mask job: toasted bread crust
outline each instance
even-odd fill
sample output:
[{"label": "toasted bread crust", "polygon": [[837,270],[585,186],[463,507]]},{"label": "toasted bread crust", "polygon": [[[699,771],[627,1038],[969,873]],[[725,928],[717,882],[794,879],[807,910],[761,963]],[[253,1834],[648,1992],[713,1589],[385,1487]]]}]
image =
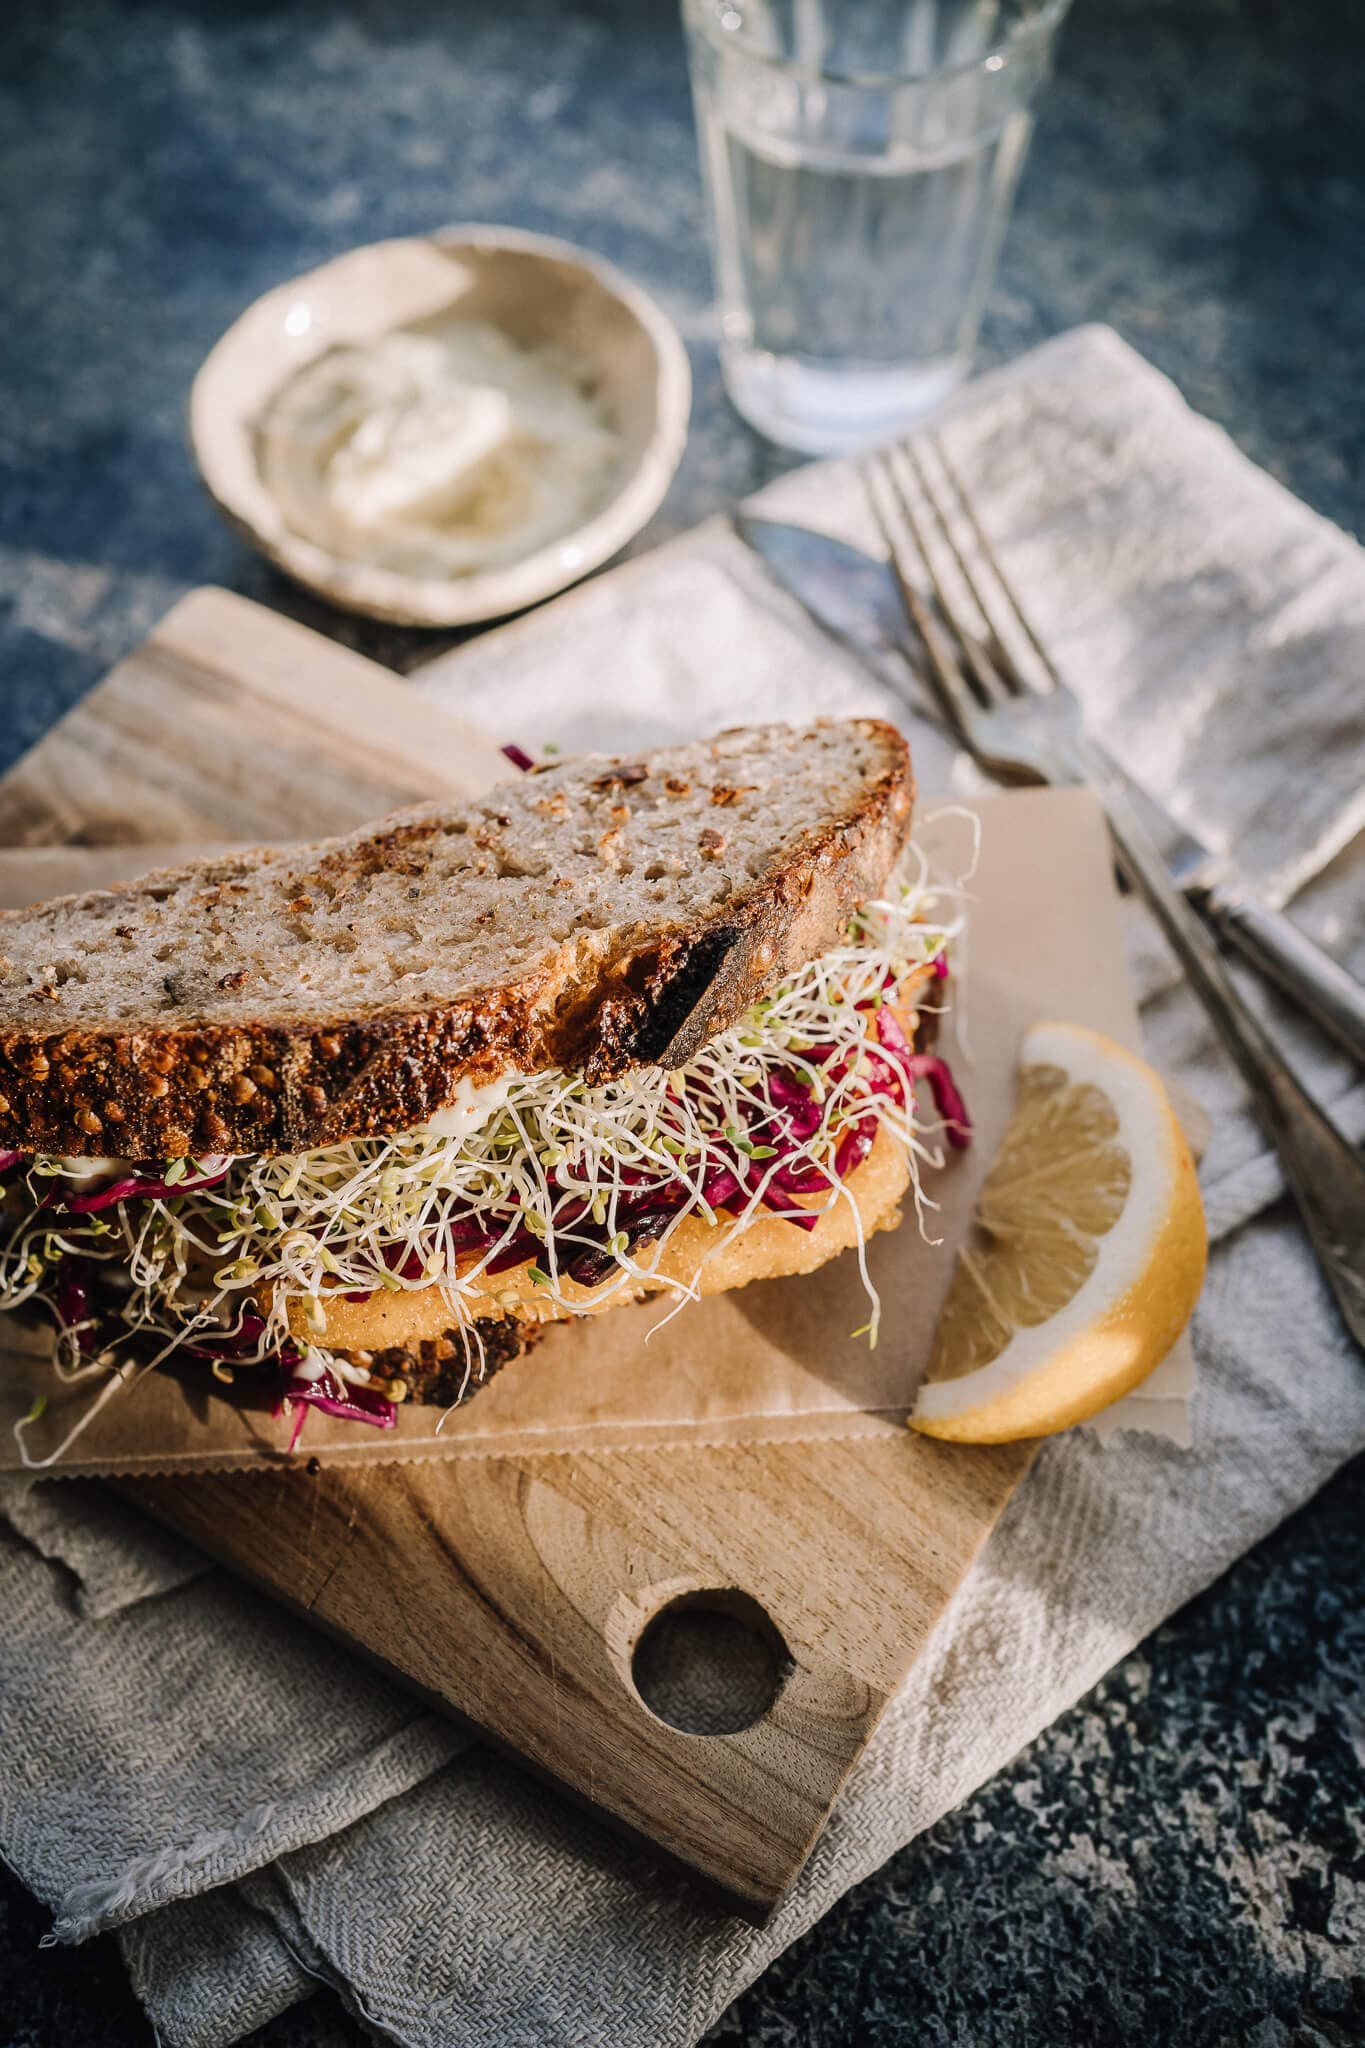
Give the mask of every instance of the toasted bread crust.
[{"label": "toasted bread crust", "polygon": [[[841,813],[827,818],[800,851],[716,908],[593,962],[591,974],[576,982],[552,963],[508,982],[426,1009],[371,1010],[362,1020],[338,1015],[269,1024],[236,1019],[49,1031],[0,1029],[0,1143],[35,1152],[175,1158],[190,1153],[294,1153],[352,1137],[390,1133],[422,1123],[450,1100],[455,1081],[563,1067],[602,1081],[640,1064],[682,1065],[768,988],[831,945],[855,904],[880,890],[908,834],[913,791],[908,749],[894,727],[857,720],[881,764]],[[403,815],[340,845],[347,859],[391,862],[432,827],[422,813]]]},{"label": "toasted bread crust", "polygon": [[376,1378],[401,1381],[408,1397],[417,1403],[448,1408],[464,1404],[478,1394],[504,1366],[533,1349],[543,1333],[540,1327],[511,1319],[486,1320],[479,1333],[479,1345],[472,1344],[467,1330],[451,1326],[434,1339],[415,1340],[409,1345],[395,1345],[374,1353],[366,1353],[355,1362],[368,1364]]}]

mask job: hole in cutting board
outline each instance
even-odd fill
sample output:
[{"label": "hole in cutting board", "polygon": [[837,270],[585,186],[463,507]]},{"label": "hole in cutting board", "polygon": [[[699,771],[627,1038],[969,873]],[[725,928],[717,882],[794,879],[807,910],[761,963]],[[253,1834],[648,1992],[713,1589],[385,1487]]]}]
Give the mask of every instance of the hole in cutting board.
[{"label": "hole in cutting board", "polygon": [[759,1602],[736,1588],[690,1590],[671,1599],[646,1623],[632,1654],[631,1673],[636,1690],[646,1707],[665,1724],[688,1733],[715,1735],[739,1732],[761,1720],[777,1699],[793,1662],[783,1638]]}]

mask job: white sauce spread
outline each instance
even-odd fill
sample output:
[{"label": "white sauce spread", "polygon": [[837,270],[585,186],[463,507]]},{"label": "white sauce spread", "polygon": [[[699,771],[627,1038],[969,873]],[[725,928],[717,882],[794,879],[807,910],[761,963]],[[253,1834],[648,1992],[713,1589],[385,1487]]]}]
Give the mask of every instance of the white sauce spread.
[{"label": "white sauce spread", "polygon": [[452,1101],[429,1117],[425,1128],[435,1136],[461,1138],[482,1126],[496,1111],[504,1106],[512,1087],[523,1076],[510,1072],[490,1083],[476,1084],[463,1077],[458,1081]]},{"label": "white sauce spread", "polygon": [[100,1186],[125,1176],[128,1170],[128,1162],[117,1158],[62,1156],[58,1163],[64,1177],[79,1184],[82,1192],[93,1192]]},{"label": "white sauce spread", "polygon": [[449,319],[332,350],[301,368],[270,400],[258,424],[257,451],[262,479],[294,532],[340,557],[424,578],[453,576],[515,562],[579,527],[602,507],[615,479],[622,449],[584,365],[558,348],[523,349],[492,325]]}]

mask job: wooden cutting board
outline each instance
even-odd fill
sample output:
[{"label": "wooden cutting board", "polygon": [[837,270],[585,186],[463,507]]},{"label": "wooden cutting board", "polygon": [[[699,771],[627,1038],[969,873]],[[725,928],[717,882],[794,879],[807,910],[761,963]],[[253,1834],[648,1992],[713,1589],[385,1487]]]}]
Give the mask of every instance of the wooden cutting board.
[{"label": "wooden cutting board", "polygon": [[[123,1482],[125,1493],[231,1566],[715,1883],[750,1913],[767,1912],[796,1877],[848,1772],[1030,1461],[1030,1446],[960,1449],[896,1433],[878,1437],[658,1450],[170,1477]],[[218,590],[196,591],[0,782],[0,845],[295,839],[345,829],[406,801],[488,782],[502,765],[492,741],[440,715],[390,673],[261,607]],[[771,1663],[777,1696],[752,1726],[700,1734],[654,1690],[655,1713],[637,1691],[637,1646],[657,1615],[686,1605],[713,1609],[749,1631]],[[61,888],[63,854],[52,851],[53,888]]]}]

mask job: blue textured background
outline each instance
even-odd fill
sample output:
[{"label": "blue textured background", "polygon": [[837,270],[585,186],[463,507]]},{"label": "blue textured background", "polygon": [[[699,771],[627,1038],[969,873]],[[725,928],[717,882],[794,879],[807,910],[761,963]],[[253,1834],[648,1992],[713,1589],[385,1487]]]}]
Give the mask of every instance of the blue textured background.
[{"label": "blue textured background", "polygon": [[[218,523],[189,470],[181,427],[190,377],[217,335],[259,291],[358,242],[462,218],[519,222],[601,249],[650,285],[684,329],[697,381],[694,435],[674,489],[640,546],[692,523],[762,481],[774,459],[730,415],[719,389],[681,43],[672,0],[517,0],[501,7],[435,1],[10,0],[0,20],[0,767],[16,756],[189,586],[209,579],[245,591],[407,668],[441,643],[342,619],[284,584]],[[715,2037],[735,2048],[1168,2048],[1342,2048],[1365,2037],[1365,1481],[1359,1465],[1112,1675],[981,1794],[853,1895],[741,2002]],[[1076,321],[1107,319],[1317,509],[1359,530],[1365,449],[1365,21],[1350,0],[1080,0],[1064,38],[984,332],[983,360],[998,360]],[[38,1954],[46,1914],[9,1879],[0,1879],[0,2042],[56,2048],[149,2041],[111,1948]],[[363,2037],[322,1997],[265,2031],[274,2048],[335,2048]]]}]

